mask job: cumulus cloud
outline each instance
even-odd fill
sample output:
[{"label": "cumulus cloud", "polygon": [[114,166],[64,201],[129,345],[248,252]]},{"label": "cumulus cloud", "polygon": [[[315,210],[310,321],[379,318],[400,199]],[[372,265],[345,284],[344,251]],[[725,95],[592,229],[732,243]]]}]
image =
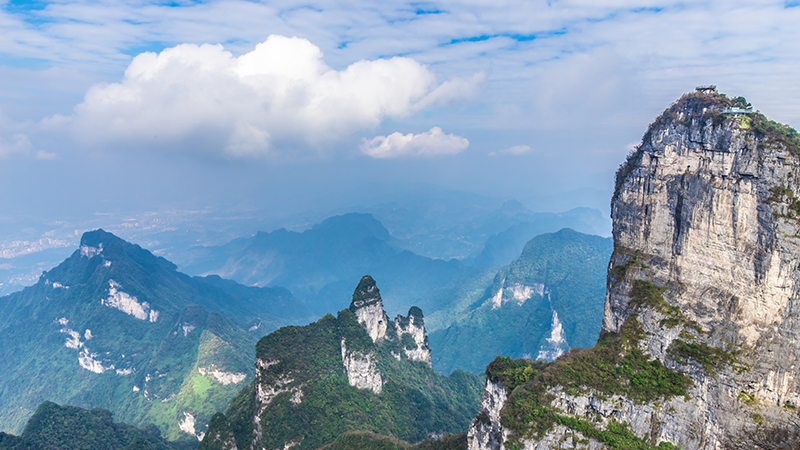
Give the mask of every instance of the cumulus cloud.
[{"label": "cumulus cloud", "polygon": [[489,156],[496,156],[499,154],[504,154],[518,156],[529,152],[533,149],[527,145],[517,145],[502,150],[489,152]]},{"label": "cumulus cloud", "polygon": [[321,50],[308,40],[273,35],[250,52],[236,57],[219,45],[202,45],[184,44],[156,53],[149,52],[138,55],[128,67],[121,82],[95,85],[87,93],[83,103],[76,107],[72,125],[82,141],[97,144],[149,144],[166,148],[179,143],[198,151],[215,152],[220,149],[229,157],[254,157],[279,154],[283,149],[303,147],[319,149],[358,130],[378,125],[384,119],[400,119],[426,108],[443,104],[464,97],[465,87],[481,81],[450,80],[441,84],[427,67],[409,58],[401,57],[356,62],[341,70],[333,70],[324,63]]},{"label": "cumulus cloud", "polygon": [[363,139],[361,150],[365,155],[380,159],[402,157],[426,157],[457,154],[465,150],[469,145],[469,141],[465,138],[452,134],[445,134],[441,128],[433,127],[429,131],[418,134],[409,133],[404,135],[398,132],[393,133],[387,136],[377,136],[372,139]]}]

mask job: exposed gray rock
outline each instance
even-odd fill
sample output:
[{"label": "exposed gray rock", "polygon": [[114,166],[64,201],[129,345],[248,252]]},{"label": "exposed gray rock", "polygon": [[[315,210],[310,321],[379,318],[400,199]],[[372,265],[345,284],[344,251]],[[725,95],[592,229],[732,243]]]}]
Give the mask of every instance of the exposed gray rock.
[{"label": "exposed gray rock", "polygon": [[350,385],[360,389],[368,389],[377,394],[381,394],[383,384],[381,375],[377,365],[374,353],[362,354],[356,351],[349,351],[346,346],[346,340],[342,337],[341,344],[341,351],[343,363],[348,379]]},{"label": "exposed gray rock", "polygon": [[373,342],[377,342],[381,341],[385,338],[388,321],[388,317],[384,311],[380,292],[371,276],[365,275],[361,280],[354,293],[350,309],[356,316],[359,322],[366,330]]},{"label": "exposed gray rock", "polygon": [[[693,383],[686,395],[642,404],[620,396],[606,396],[591,392],[568,394],[556,386],[548,392],[556,397],[550,405],[564,415],[593,420],[600,430],[612,419],[629,424],[634,435],[654,445],[664,440],[688,450],[722,448],[723,441],[763,421],[780,423],[800,405],[800,379],[796,376],[800,354],[799,290],[800,282],[800,164],[784,143],[754,129],[752,119],[722,115],[726,100],[714,92],[687,94],[658,118],[644,137],[641,145],[621,168],[612,204],[614,251],[610,261],[603,328],[604,332],[619,332],[627,320],[638,320],[646,334],[639,347],[666,367],[689,376]],[[632,305],[631,293],[638,279],[662,288],[667,307],[679,307],[681,322],[671,328],[663,321],[669,317],[662,307]],[[470,449],[502,449],[509,432],[493,420],[490,427],[475,419],[469,431]],[[689,358],[681,358],[674,350],[677,339],[721,352],[730,359],[711,368]],[[567,430],[556,427],[536,439],[523,439],[524,448],[598,448],[599,442],[565,445]],[[488,382],[486,396],[503,397]]]},{"label": "exposed gray rock", "polygon": [[431,367],[431,352],[428,343],[422,312],[419,308],[413,307],[410,310],[407,318],[399,315],[395,318],[394,323],[398,338],[402,340],[402,335],[408,333],[413,339],[416,346],[415,348],[404,347],[403,350],[409,360],[425,362]]},{"label": "exposed gray rock", "polygon": [[500,413],[507,400],[508,394],[506,389],[501,383],[492,381],[487,379],[484,391],[482,395],[481,408],[476,418],[472,420],[469,428],[467,437],[469,450],[498,449],[502,450],[505,448],[504,443],[510,432],[502,426]]}]

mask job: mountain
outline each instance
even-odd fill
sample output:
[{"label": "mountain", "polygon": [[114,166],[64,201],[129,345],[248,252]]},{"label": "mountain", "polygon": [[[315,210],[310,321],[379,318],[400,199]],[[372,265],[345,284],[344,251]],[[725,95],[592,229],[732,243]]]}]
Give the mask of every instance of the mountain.
[{"label": "mountain", "polygon": [[86,449],[129,450],[187,450],[195,448],[196,444],[191,442],[170,442],[162,438],[159,430],[155,426],[139,429],[123,423],[114,423],[110,410],[98,409],[88,410],[71,406],[60,406],[50,402],[42,402],[28,421],[21,435],[15,436],[0,432],[0,450],[44,450],[49,449],[72,450]]},{"label": "mountain", "polygon": [[[369,272],[381,283],[383,294],[392,313],[401,313],[413,305],[422,306],[434,319],[437,328],[440,321],[436,312],[450,310],[469,295],[462,292],[465,286],[476,286],[494,275],[496,268],[507,264],[521,253],[525,243],[538,234],[557,231],[565,226],[573,226],[584,231],[593,231],[602,219],[596,210],[580,208],[559,214],[531,212],[518,202],[508,200],[500,209],[484,213],[459,232],[476,234],[482,240],[490,239],[478,257],[463,261],[434,259],[401,248],[412,238],[403,235],[404,242],[391,236],[386,228],[370,214],[352,213],[331,217],[301,233],[282,229],[269,233],[259,233],[254,237],[234,240],[224,246],[197,248],[195,262],[184,269],[191,273],[219,275],[245,284],[263,286],[278,284],[287,287],[318,316],[337,310],[337,299],[349,294],[351,280],[363,273]],[[408,213],[401,208],[395,214],[409,221]],[[390,209],[382,214],[392,217]]]},{"label": "mountain", "polygon": [[[468,266],[457,260],[448,261],[420,256],[406,250],[393,256],[370,270],[376,280],[380,282],[382,287],[382,295],[385,300],[387,311],[391,314],[400,314],[415,305],[426,311],[436,312],[446,310],[458,299],[460,291],[466,286],[471,286],[485,283],[494,275],[495,270]],[[347,279],[329,284],[312,297],[312,302],[328,311],[336,311],[339,305],[336,299],[347,298],[352,290],[352,281]]]},{"label": "mountain", "polygon": [[473,307],[448,326],[431,333],[430,344],[435,356],[432,366],[441,373],[448,373],[457,367],[478,374],[498,355],[553,360],[572,347],[590,347],[596,342],[602,319],[607,263],[612,250],[612,239],[582,234],[570,229],[564,229],[556,233],[542,234],[530,240],[518,258],[498,271],[493,281]]},{"label": "mountain", "polygon": [[474,259],[474,265],[481,267],[503,267],[518,257],[529,240],[541,234],[554,232],[564,228],[570,228],[583,233],[598,235],[608,235],[603,225],[606,220],[598,210],[586,208],[576,208],[565,212],[557,214],[551,213],[532,213],[523,222],[516,224],[501,232],[491,236],[487,239],[482,251]]},{"label": "mountain", "polygon": [[338,299],[350,296],[352,280],[369,271],[385,285],[384,294],[394,313],[399,313],[414,305],[420,305],[432,312],[441,308],[450,301],[452,288],[457,285],[470,283],[472,279],[486,277],[492,271],[467,266],[455,260],[445,261],[423,257],[402,249],[382,224],[368,214],[352,213],[329,218],[300,234],[282,229],[269,233],[259,233],[252,238],[235,240],[221,247],[198,248],[197,252],[204,255],[185,270],[196,273],[215,274],[247,284],[262,286],[278,284],[288,288],[319,316],[338,310]]},{"label": "mountain", "polygon": [[80,248],[58,266],[42,274],[36,285],[0,298],[0,387],[0,429],[17,433],[39,403],[46,400],[90,408],[100,407],[112,410],[118,419],[137,426],[155,423],[170,440],[189,435],[201,435],[205,423],[216,411],[223,410],[230,400],[253,375],[253,345],[257,339],[281,325],[308,321],[311,315],[286,289],[245,287],[216,277],[193,278],[179,272],[172,263],[101,229],[82,235]]},{"label": "mountain", "polygon": [[528,227],[538,227],[534,234],[527,234],[523,240],[517,241],[506,260],[479,260],[479,265],[485,267],[502,267],[519,255],[526,241],[538,234],[557,231],[562,228],[569,227],[585,233],[608,235],[610,230],[610,222],[606,215],[595,209],[581,207],[558,213],[532,211],[516,200],[500,200],[463,192],[426,190],[420,193],[410,193],[402,199],[396,199],[366,207],[360,207],[353,210],[370,214],[383,224],[404,248],[422,256],[441,259],[459,259],[470,265],[481,253],[490,238],[520,224],[529,223]]},{"label": "mountain", "polygon": [[799,357],[797,312],[800,215],[800,136],[795,130],[746,109],[749,105],[743,97],[731,99],[710,87],[683,96],[658,117],[618,171],[612,205],[614,249],[609,266],[606,301],[600,338],[593,349],[574,351],[552,363],[498,358],[488,366],[482,410],[471,423],[468,437],[470,449],[526,448],[541,449],[564,445],[576,448],[696,449],[739,448],[797,448],[797,409],[800,404],[800,380],[795,376]]},{"label": "mountain", "polygon": [[260,232],[251,238],[241,238],[219,247],[198,248],[195,262],[184,269],[190,273],[215,274],[238,281],[244,284],[258,286],[276,285],[285,286],[301,297],[316,293],[328,284],[346,278],[355,278],[368,269],[383,262],[402,251],[383,226],[370,215],[353,213],[329,218],[301,233],[281,229],[268,233]]},{"label": "mountain", "polygon": [[432,371],[422,311],[413,306],[407,315],[390,320],[384,310],[380,292],[371,276],[363,276],[355,291],[349,308],[339,312],[337,317],[328,315],[309,325],[284,327],[261,339],[256,346],[256,377],[231,403],[226,413],[215,415],[210,422],[208,431],[199,449],[293,448],[314,449],[330,444],[346,433],[356,431],[371,432],[415,443],[434,435],[463,432],[479,407],[480,383],[477,376],[457,370],[449,378]]}]

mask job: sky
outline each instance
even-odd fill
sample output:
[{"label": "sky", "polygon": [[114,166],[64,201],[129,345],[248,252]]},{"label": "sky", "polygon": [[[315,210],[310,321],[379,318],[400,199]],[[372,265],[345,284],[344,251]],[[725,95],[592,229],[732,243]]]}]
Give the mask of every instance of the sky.
[{"label": "sky", "polygon": [[800,127],[800,1],[539,0],[519,1],[454,0],[431,2],[327,0],[291,1],[49,1],[1,0],[0,15],[0,221],[24,215],[47,217],[129,208],[150,209],[212,205],[292,210],[351,201],[361,193],[419,183],[520,200],[584,189],[611,192],[614,171],[640,139],[649,123],[678,97],[700,85],[714,84],[729,96],[744,96],[770,118]]}]

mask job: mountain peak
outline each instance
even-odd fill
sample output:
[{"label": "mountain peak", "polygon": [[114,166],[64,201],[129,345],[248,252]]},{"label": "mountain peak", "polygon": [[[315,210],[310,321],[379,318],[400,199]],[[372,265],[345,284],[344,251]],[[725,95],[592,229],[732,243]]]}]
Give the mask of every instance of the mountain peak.
[{"label": "mountain peak", "polygon": [[[618,169],[612,207],[614,249],[608,267],[602,334],[594,348],[568,354],[551,365],[499,358],[488,367],[484,409],[472,423],[470,449],[501,449],[506,436],[517,447],[540,448],[558,445],[573,429],[590,437],[588,446],[599,448],[609,442],[602,434],[624,429],[631,448],[677,448],[707,450],[737,446],[744,448],[776,448],[750,439],[765,424],[775,425],[770,434],[792,431],[800,399],[800,383],[794,376],[800,357],[795,339],[800,331],[795,312],[800,275],[796,267],[800,248],[795,236],[800,222],[800,179],[796,173],[800,158],[800,134],[751,110],[746,100],[707,90],[685,94],[652,123],[637,148]],[[523,386],[511,376],[524,370],[534,374]],[[533,410],[550,419],[517,420]],[[609,373],[609,368],[617,375],[591,380],[599,373]],[[595,423],[583,422],[584,417],[596,417]]]},{"label": "mountain peak", "polygon": [[351,311],[355,312],[356,309],[382,301],[379,290],[374,279],[369,275],[365,275],[361,279],[354,292],[350,307]]},{"label": "mountain peak", "polygon": [[101,229],[96,229],[96,230],[85,232],[82,236],[80,245],[83,246],[98,248],[116,244],[127,244],[127,242],[113,234]]},{"label": "mountain peak", "polygon": [[500,209],[500,211],[504,214],[512,215],[528,213],[530,212],[524,205],[515,199],[511,199],[503,203]]},{"label": "mountain peak", "polygon": [[373,278],[369,275],[365,275],[361,279],[353,294],[350,309],[356,316],[359,322],[365,327],[373,342],[377,342],[384,339],[386,333],[388,318],[384,310],[379,290]]}]

